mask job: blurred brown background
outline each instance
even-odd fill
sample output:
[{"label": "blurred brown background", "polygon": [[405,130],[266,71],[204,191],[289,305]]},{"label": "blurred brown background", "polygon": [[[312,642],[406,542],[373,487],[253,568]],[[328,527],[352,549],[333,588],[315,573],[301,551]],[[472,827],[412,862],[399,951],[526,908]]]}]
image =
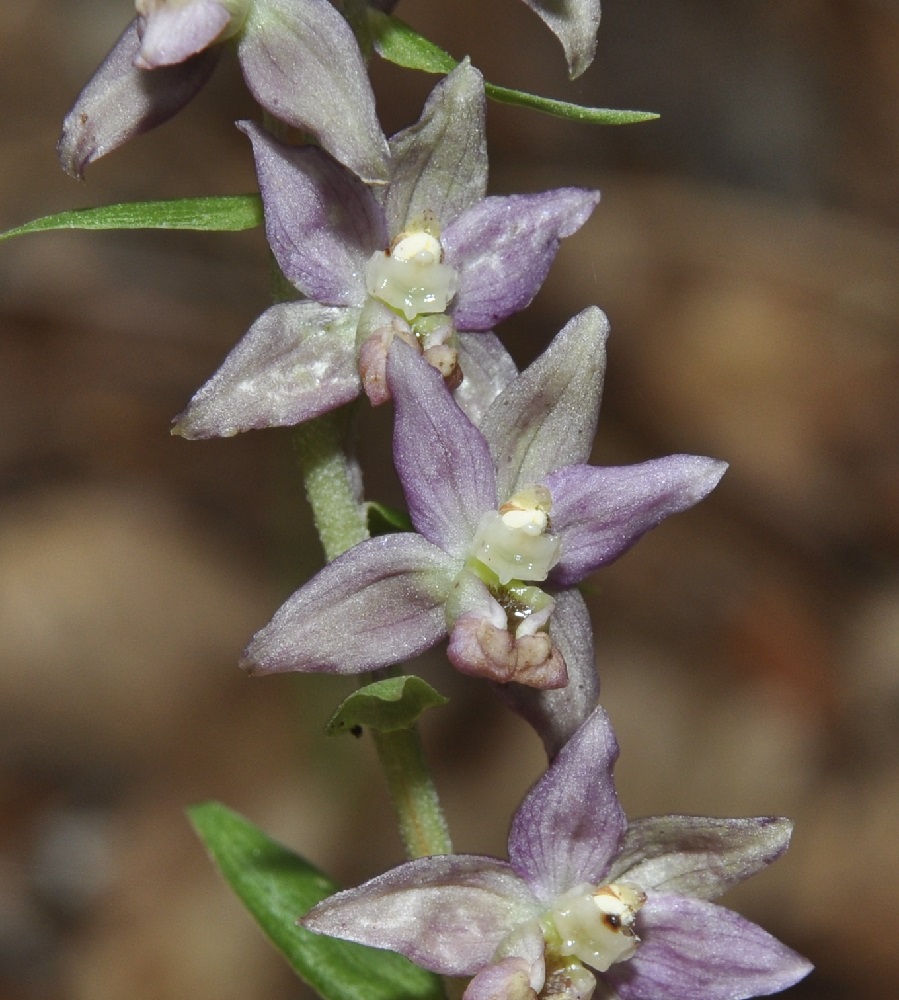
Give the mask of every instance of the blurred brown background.
[{"label": "blurred brown background", "polygon": [[[583,232],[569,241],[536,304],[504,330],[525,361],[577,310],[596,301],[612,318],[609,373],[595,461],[628,463],[675,451],[727,458],[732,468],[712,499],[660,528],[588,585],[606,702],[623,744],[618,787],[629,813],[790,814],[798,823],[791,854],[732,900],[820,966],[794,997],[892,999],[899,988],[899,636],[897,382],[899,367],[899,4],[894,0],[607,0],[594,68],[569,85],[557,42],[516,0],[404,0],[397,12],[459,57],[467,51],[492,81],[586,103],[660,110],[660,123],[598,131],[495,105],[488,110],[496,192],[580,183],[602,188],[603,202]],[[213,873],[182,815],[187,803],[219,797],[350,884],[399,861],[401,852],[367,740],[325,740],[320,728],[349,683],[319,678],[245,679],[234,666],[241,646],[318,562],[286,432],[255,433],[228,442],[188,443],[168,436],[168,423],[267,302],[264,239],[253,234],[60,234],[25,237],[0,248],[0,1000],[300,997],[302,990]],[[252,190],[250,147],[231,122],[253,114],[233,60],[225,58],[203,94],[177,119],[93,166],[80,186],[58,171],[53,149],[62,116],[132,13],[128,0],[21,0],[5,9],[0,30],[2,229],[55,210],[133,199]],[[456,676],[438,659],[423,668],[454,701],[424,724],[459,850],[503,853],[509,815],[544,764],[536,738],[482,686]],[[377,66],[379,104],[388,132],[412,121],[433,79]],[[372,496],[396,495],[381,471],[387,413],[366,442]]]}]

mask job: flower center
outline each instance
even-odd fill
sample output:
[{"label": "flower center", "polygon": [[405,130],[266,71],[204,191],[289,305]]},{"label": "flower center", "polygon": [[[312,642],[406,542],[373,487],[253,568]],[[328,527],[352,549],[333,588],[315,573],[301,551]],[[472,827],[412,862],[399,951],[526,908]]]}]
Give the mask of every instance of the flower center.
[{"label": "flower center", "polygon": [[646,901],[646,896],[638,887],[625,883],[612,883],[602,886],[582,885],[555,899],[544,919],[544,935],[559,956],[573,956],[586,965],[600,972],[607,971],[611,965],[632,958],[641,940],[632,928],[637,913]]},{"label": "flower center", "polygon": [[368,261],[365,272],[366,286],[368,293],[402,314],[408,322],[423,314],[438,314],[444,312],[458,288],[458,275],[454,268],[443,263],[443,249],[437,236],[429,228],[426,220],[420,229],[412,229],[401,234],[393,243],[387,252],[377,251]]},{"label": "flower center", "polygon": [[518,493],[495,511],[488,511],[481,520],[472,545],[471,554],[494,573],[503,587],[512,580],[527,581],[544,581],[559,555],[560,542],[557,536],[548,532],[551,498],[548,490],[540,485]]}]

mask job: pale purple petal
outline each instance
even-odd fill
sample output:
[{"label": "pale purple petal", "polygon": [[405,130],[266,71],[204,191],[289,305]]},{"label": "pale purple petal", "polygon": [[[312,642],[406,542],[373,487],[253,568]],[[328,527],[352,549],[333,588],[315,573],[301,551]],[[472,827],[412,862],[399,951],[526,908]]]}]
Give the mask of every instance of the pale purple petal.
[{"label": "pale purple petal", "polygon": [[622,850],[609,872],[609,879],[632,882],[644,889],[684,895],[711,900],[758,872],[781,856],[789,845],[792,824],[788,819],[772,817],[729,819],[668,815],[631,821]]},{"label": "pale purple petal", "polygon": [[521,960],[527,963],[530,985],[536,990],[540,990],[544,984],[546,968],[545,961],[546,943],[540,921],[539,916],[518,924],[503,940],[497,950],[494,957],[497,962],[509,958]]},{"label": "pale purple petal", "polygon": [[484,91],[482,76],[466,59],[434,88],[426,103],[419,121],[390,139],[392,159],[390,184],[387,193],[386,208],[391,236],[396,236],[409,224],[420,220],[427,214],[433,215],[442,230],[454,218],[484,197],[487,181],[487,156],[484,126]]},{"label": "pale purple petal", "polygon": [[276,304],[261,315],[227,357],[220,368],[198,391],[174,424],[173,432],[189,439],[230,436],[251,429],[294,425],[349,402],[361,392],[356,363],[356,327],[359,309],[322,306],[311,301]]},{"label": "pale purple petal", "polygon": [[455,976],[473,975],[490,962],[498,945],[516,925],[537,915],[539,908],[530,891],[508,864],[489,857],[452,855],[422,858],[404,864],[356,888],[341,892],[316,905],[299,923],[311,931],[401,953],[415,963],[440,974]]},{"label": "pale purple petal", "polygon": [[480,971],[471,981],[464,992],[462,1000],[533,1000],[537,1000],[537,994],[530,981],[530,964],[522,958],[508,957],[488,966]]},{"label": "pale purple petal", "polygon": [[366,186],[355,176],[320,149],[313,146],[292,147],[280,143],[253,122],[240,122],[239,127],[251,138],[264,209],[268,242],[283,273],[298,289],[310,298],[327,305],[362,307],[365,300],[364,266],[373,252],[388,245],[382,212]]},{"label": "pale purple petal", "polygon": [[550,473],[565,466],[585,461],[589,455],[596,426],[605,366],[605,342],[608,332],[608,323],[604,314],[595,306],[575,316],[555,337],[546,351],[499,395],[482,420],[481,427],[496,465],[498,494],[504,501],[520,489],[538,484]]},{"label": "pale purple petal", "polygon": [[86,166],[129,140],[163,123],[184,107],[205,83],[217,62],[219,48],[209,49],[179,65],[146,72],[134,66],[133,61],[140,48],[136,19],[131,22],[99,68],[81,92],[65,118],[57,152],[63,169],[73,177],[80,178]]},{"label": "pale purple petal", "polygon": [[811,964],[758,926],[729,910],[703,900],[674,895],[651,893],[637,918],[636,929],[642,941],[632,959],[612,966],[604,975],[624,1000],[742,1000],[780,991],[796,983],[811,971]]},{"label": "pale purple petal", "polygon": [[553,592],[555,604],[549,626],[549,636],[565,661],[569,678],[567,686],[553,690],[539,690],[514,683],[497,686],[496,690],[505,702],[531,724],[543,741],[548,756],[551,761],[597,707],[599,693],[599,679],[595,662],[590,619],[586,605],[578,590],[573,589]]},{"label": "pale purple petal", "polygon": [[483,513],[496,507],[495,477],[490,455],[483,437],[455,403],[440,374],[410,347],[397,338],[391,347],[388,359],[388,383],[395,405],[394,462],[404,488],[411,519],[417,530],[429,540],[457,558],[465,558]]},{"label": "pale purple petal", "polygon": [[556,255],[562,238],[570,236],[584,224],[599,201],[599,192],[573,188],[564,188],[538,194],[487,198],[477,203],[448,225],[441,238],[447,262],[458,270],[459,284],[452,310],[454,320],[459,330],[487,330],[530,303],[542,284]]},{"label": "pale purple petal", "polygon": [[232,16],[227,7],[217,0],[190,0],[183,4],[163,2],[147,4],[141,34],[141,47],[135,58],[135,65],[141,69],[151,69],[181,63],[191,56],[205,49],[216,40],[230,22]]},{"label": "pale purple petal", "polygon": [[544,775],[529,793],[514,817],[509,839],[509,857],[514,870],[530,885],[539,900],[547,902],[583,882],[600,884],[619,850],[626,830],[626,820],[614,787],[612,772],[618,753],[617,743],[605,710],[599,706],[560,752]]},{"label": "pale purple petal", "polygon": [[600,20],[600,0],[570,0],[562,4],[557,0],[523,0],[544,21],[561,42],[565,52],[571,78],[577,77],[588,68],[595,56],[596,38]]},{"label": "pale purple petal", "polygon": [[240,663],[252,673],[295,671],[352,674],[378,669],[411,658],[438,643],[446,634],[443,606],[456,566],[441,550],[414,533],[389,534],[360,543],[327,565],[281,607],[270,623],[253,637]]},{"label": "pale purple petal", "polygon": [[260,104],[277,118],[303,131],[310,132],[328,152],[366,181],[384,181],[387,177],[388,146],[375,113],[374,96],[354,34],[345,20],[327,0],[254,0],[239,39],[238,53],[248,87]]},{"label": "pale purple petal", "polygon": [[557,470],[542,481],[552,496],[551,520],[552,532],[561,535],[561,559],[550,572],[550,581],[561,586],[573,586],[596,569],[617,559],[644,534],[670,515],[688,509],[705,497],[717,484],[727,468],[727,463],[700,456],[676,455],[631,466],[601,467],[574,465]]},{"label": "pale purple petal", "polygon": [[457,333],[459,362],[463,377],[462,382],[454,393],[455,400],[472,423],[478,425],[486,411],[498,395],[518,374],[517,366],[498,338],[492,332],[476,333]]}]

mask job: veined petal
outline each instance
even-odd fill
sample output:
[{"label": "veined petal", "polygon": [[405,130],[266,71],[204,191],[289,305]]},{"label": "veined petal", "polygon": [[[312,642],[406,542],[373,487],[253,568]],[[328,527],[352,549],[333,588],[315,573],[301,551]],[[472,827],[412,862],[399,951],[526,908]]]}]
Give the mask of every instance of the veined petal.
[{"label": "veined petal", "polygon": [[283,273],[306,296],[326,305],[361,307],[365,300],[364,266],[371,254],[387,245],[387,235],[382,212],[368,189],[361,181],[320,149],[313,146],[292,147],[280,143],[259,126],[247,121],[237,124],[251,138],[263,203],[268,241]]},{"label": "veined petal", "polygon": [[251,429],[294,425],[349,402],[359,394],[360,384],[356,363],[356,326],[360,310],[349,307],[330,307],[307,301],[276,304],[261,315],[225,359],[218,371],[198,390],[183,413],[174,420],[173,432],[189,439],[230,436]]},{"label": "veined petal", "polygon": [[600,884],[618,852],[626,830],[626,820],[614,787],[612,772],[618,753],[618,745],[605,711],[599,706],[562,749],[545,774],[530,791],[513,819],[509,840],[509,857],[514,869],[529,885],[539,899],[547,903],[580,883]]},{"label": "veined petal", "polygon": [[395,407],[394,461],[404,489],[413,525],[423,536],[458,559],[464,559],[484,512],[496,506],[495,477],[491,458],[484,438],[455,403],[440,374],[409,346],[397,338],[389,350],[387,375]]},{"label": "veined petal", "polygon": [[133,63],[140,47],[136,19],[130,23],[104,61],[81,92],[65,118],[57,152],[63,169],[73,177],[81,178],[86,166],[130,139],[163,123],[184,107],[208,79],[220,55],[217,48],[209,49],[176,66],[161,68],[150,73],[137,68]]},{"label": "veined petal", "polygon": [[562,537],[561,558],[551,572],[550,578],[556,585],[573,586],[599,567],[619,557],[645,533],[672,514],[688,509],[706,496],[717,484],[727,468],[727,463],[700,456],[676,455],[631,466],[607,467],[573,465],[554,472],[542,480],[552,496],[551,522],[553,531]]},{"label": "veined petal", "polygon": [[482,76],[466,59],[433,89],[416,124],[398,133],[389,140],[392,159],[390,184],[387,192],[386,209],[391,237],[399,234],[407,224],[433,214],[442,231],[449,222],[484,196],[487,182],[487,156],[484,123],[484,89]]},{"label": "veined petal", "polygon": [[475,333],[457,333],[459,363],[463,376],[461,385],[454,391],[454,399],[472,423],[478,425],[484,414],[500,392],[518,376],[517,365],[493,332]]},{"label": "veined petal", "polygon": [[514,683],[497,685],[496,689],[502,699],[532,725],[544,743],[548,756],[551,762],[597,706],[599,695],[599,679],[596,667],[589,614],[585,602],[576,589],[551,592],[556,602],[549,624],[549,636],[563,657],[568,673],[568,685],[554,690],[540,690]]},{"label": "veined petal", "polygon": [[609,874],[609,880],[632,882],[644,889],[685,895],[710,900],[758,872],[781,856],[789,845],[793,825],[788,819],[772,817],[729,819],[671,815],[639,819],[630,823],[621,853],[615,861]]},{"label": "veined petal", "polygon": [[231,12],[218,0],[189,0],[183,3],[162,2],[138,4],[139,11],[145,14],[140,48],[135,58],[135,65],[141,69],[150,69],[178,64],[209,46],[220,36],[231,20]]},{"label": "veined petal", "polygon": [[254,0],[239,40],[238,53],[248,87],[259,103],[277,118],[313,135],[328,152],[367,182],[385,181],[388,174],[388,145],[376,116],[374,97],[357,42],[347,22],[327,0]]},{"label": "veined petal", "polygon": [[420,654],[447,635],[443,607],[457,565],[438,548],[413,532],[380,536],[358,544],[326,566],[286,602],[266,627],[256,633],[244,653],[240,664],[252,673],[295,671],[352,674],[378,669]]},{"label": "veined petal", "polygon": [[811,971],[811,964],[761,928],[732,911],[703,900],[674,895],[651,893],[637,918],[636,929],[641,941],[636,953],[629,961],[614,965],[604,974],[624,1000],[735,1000],[778,992],[796,983]]},{"label": "veined petal", "polygon": [[609,323],[600,309],[591,307],[574,317],[553,340],[548,349],[499,395],[485,415],[481,424],[497,469],[497,488],[500,498],[507,498],[519,490],[539,483],[558,468],[587,460],[591,448],[597,420],[605,366],[605,345]]},{"label": "veined petal", "polygon": [[563,4],[555,0],[523,0],[545,22],[562,44],[568,62],[570,78],[576,78],[588,68],[595,56],[596,38],[600,20],[600,0],[569,0]]},{"label": "veined petal", "polygon": [[489,857],[450,855],[423,858],[406,863],[358,887],[341,892],[319,903],[299,922],[311,931],[401,953],[415,963],[440,974],[455,976],[473,975],[490,962],[498,945],[515,926],[539,914],[539,906],[523,881],[503,862]]},{"label": "veined petal", "polygon": [[447,262],[458,270],[459,285],[452,311],[455,323],[459,330],[487,330],[530,303],[544,281],[558,250],[561,239],[571,235],[583,225],[599,201],[599,192],[573,188],[565,188],[538,194],[486,198],[474,205],[448,225],[441,238]]}]

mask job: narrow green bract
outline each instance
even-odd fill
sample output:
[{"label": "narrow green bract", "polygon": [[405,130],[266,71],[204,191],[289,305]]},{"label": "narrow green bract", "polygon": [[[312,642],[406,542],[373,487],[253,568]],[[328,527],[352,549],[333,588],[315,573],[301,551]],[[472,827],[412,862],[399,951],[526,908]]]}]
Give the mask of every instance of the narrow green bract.
[{"label": "narrow green bract", "polygon": [[393,953],[358,945],[305,931],[296,920],[337,888],[328,878],[301,857],[271,839],[244,818],[215,801],[193,806],[187,811],[197,833],[223,877],[296,972],[326,1000],[441,1000],[443,992],[439,978]]},{"label": "narrow green bract", "polygon": [[260,226],[263,220],[261,197],[257,194],[217,196],[125,203],[68,211],[40,218],[0,234],[0,240],[35,232],[70,229],[91,230],[135,229],[161,229],[219,231],[239,231]]},{"label": "narrow green bract", "polygon": [[[384,59],[402,67],[432,73],[444,74],[452,71],[458,63],[452,56],[398,19],[373,9],[368,12],[369,28],[375,50]],[[657,119],[660,115],[649,112],[587,107],[564,101],[547,98],[485,82],[485,94],[497,102],[519,106],[587,124],[631,124]]]}]

